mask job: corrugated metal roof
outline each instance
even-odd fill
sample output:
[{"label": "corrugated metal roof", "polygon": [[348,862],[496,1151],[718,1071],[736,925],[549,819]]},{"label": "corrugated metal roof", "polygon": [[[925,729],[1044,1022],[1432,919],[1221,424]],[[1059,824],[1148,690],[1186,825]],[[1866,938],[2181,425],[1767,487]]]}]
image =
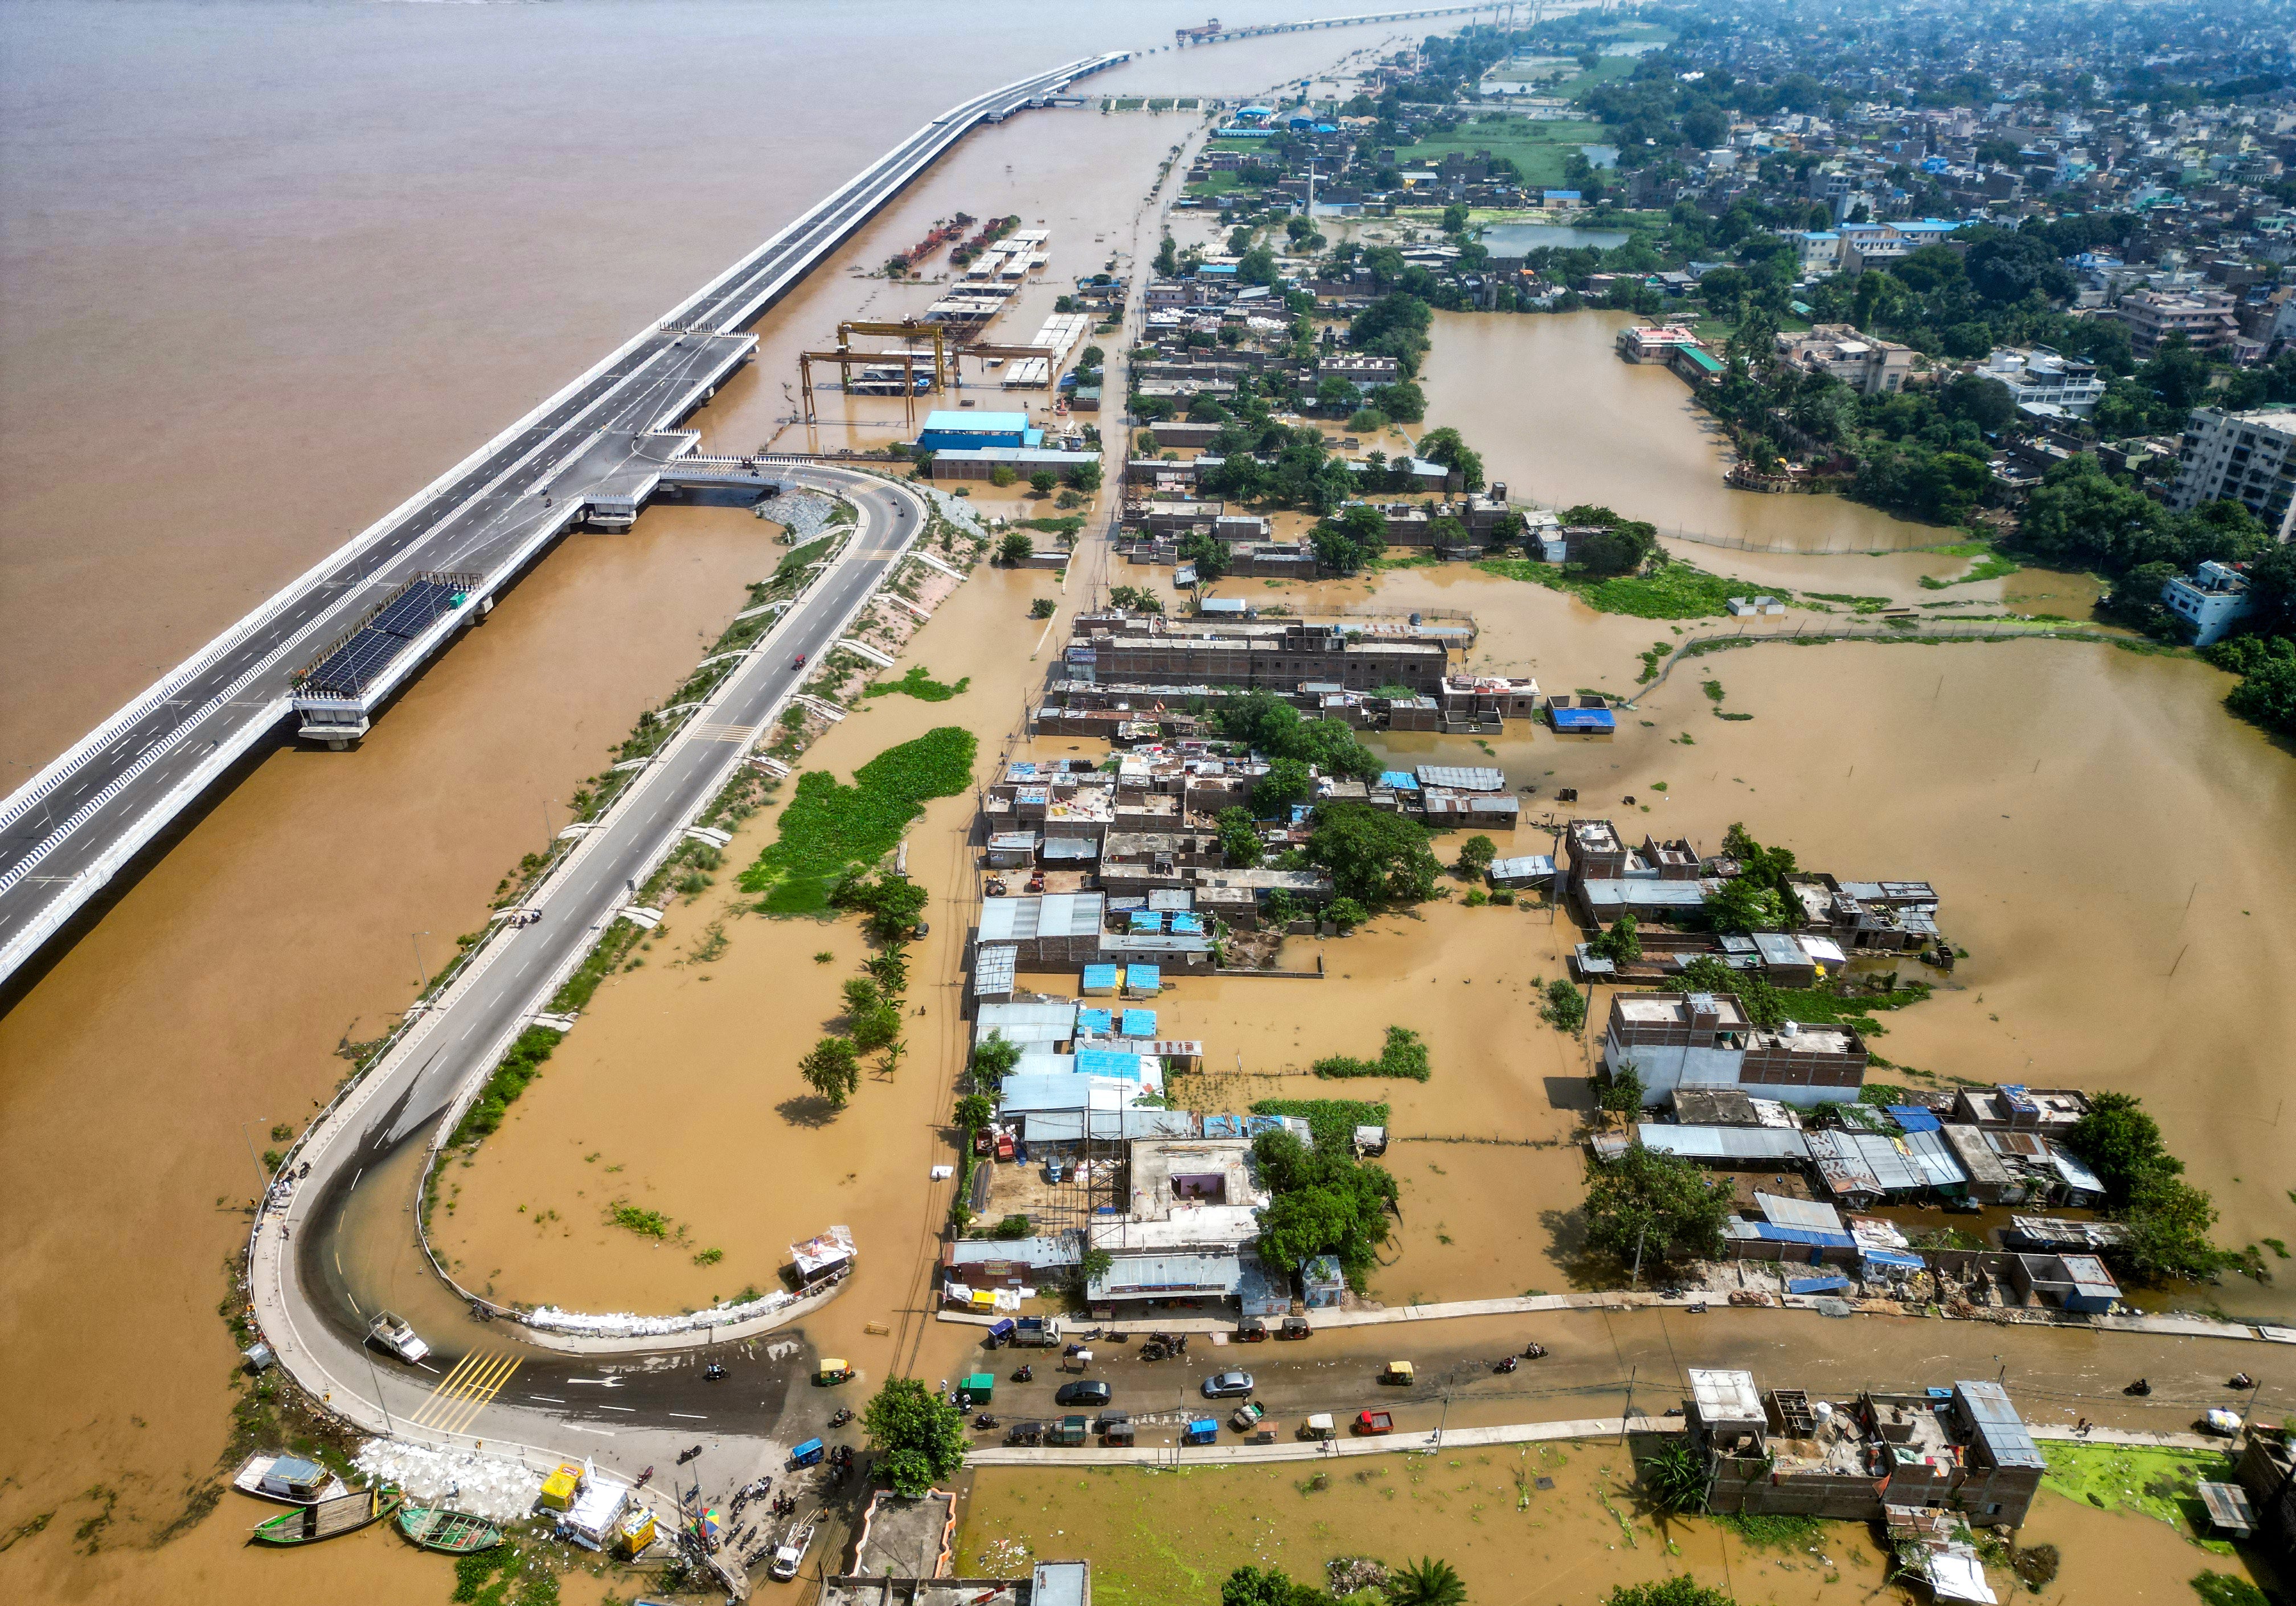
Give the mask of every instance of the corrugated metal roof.
[{"label": "corrugated metal roof", "polygon": [[2069,1185],[2077,1190],[2095,1193],[2104,1192],[2104,1184],[2081,1160],[2061,1146],[2053,1143],[2048,1145],[2049,1155],[2057,1171]]},{"label": "corrugated metal roof", "polygon": [[1242,1274],[1240,1251],[1225,1253],[1186,1255],[1117,1256],[1105,1277],[1094,1279],[1087,1284],[1087,1299],[1095,1300],[1116,1297],[1140,1297],[1166,1291],[1233,1294],[1239,1289]]},{"label": "corrugated metal roof", "polygon": [[1909,1157],[1922,1172],[1930,1186],[1943,1189],[1958,1188],[1967,1181],[1967,1176],[1940,1129],[1907,1132],[1903,1141]]},{"label": "corrugated metal roof", "polygon": [[1007,1262],[1036,1268],[1056,1267],[1076,1264],[1082,1255],[1082,1234],[1072,1231],[1063,1233],[1013,1240],[959,1240],[951,1246],[951,1264],[959,1267]]},{"label": "corrugated metal roof", "polygon": [[1017,948],[1009,945],[991,945],[978,948],[975,955],[973,989],[976,996],[1009,994],[1015,988],[1017,975]]},{"label": "corrugated metal roof", "polygon": [[1832,1206],[1817,1201],[1775,1195],[1758,1191],[1754,1194],[1755,1202],[1768,1222],[1776,1226],[1796,1227],[1838,1234],[1847,1231],[1840,1214]]},{"label": "corrugated metal roof", "polygon": [[1136,1108],[1119,1110],[1046,1110],[1026,1113],[1021,1118],[1023,1140],[1032,1144],[1083,1142],[1087,1119],[1095,1141],[1128,1141],[1144,1138],[1189,1138],[1196,1136],[1196,1119],[1191,1111]]},{"label": "corrugated metal roof", "polygon": [[1693,1393],[1693,1399],[1701,1417],[1708,1422],[1762,1422],[1766,1413],[1751,1372],[1739,1370],[1707,1369],[1689,1368],[1686,1373]]},{"label": "corrugated metal roof", "polygon": [[1982,1440],[1997,1466],[2045,1470],[2046,1463],[2001,1385],[1989,1381],[1957,1381],[1954,1387],[1979,1438]]},{"label": "corrugated metal roof", "polygon": [[1805,1133],[1789,1128],[1672,1126],[1647,1122],[1637,1125],[1637,1136],[1646,1148],[1693,1159],[1772,1160],[1810,1159],[1810,1148]]},{"label": "corrugated metal roof", "polygon": [[1437,786],[1471,792],[1497,792],[1506,790],[1504,773],[1496,768],[1482,766],[1418,766],[1414,773],[1422,786]]}]

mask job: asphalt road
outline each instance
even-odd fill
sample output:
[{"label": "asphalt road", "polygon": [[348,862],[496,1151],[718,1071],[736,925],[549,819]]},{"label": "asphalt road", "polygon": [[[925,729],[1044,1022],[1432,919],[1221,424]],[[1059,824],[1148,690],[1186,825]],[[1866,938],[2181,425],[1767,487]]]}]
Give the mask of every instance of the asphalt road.
[{"label": "asphalt road", "polygon": [[639,457],[638,439],[735,366],[750,341],[738,333],[921,169],[985,116],[1011,110],[1070,79],[1090,63],[1075,63],[974,98],[926,126],[799,220],[751,259],[702,290],[604,371],[552,398],[534,418],[373,539],[339,553],[258,627],[201,655],[184,681],[120,724],[101,748],[40,791],[37,780],[5,804],[0,834],[0,981],[16,970],[144,843],[250,753],[279,737],[293,676],[398,584],[423,570],[473,570],[488,576],[483,591],[496,591],[578,513],[581,495]]},{"label": "asphalt road", "polygon": [[[786,615],[528,905],[541,914],[536,925],[501,931],[392,1056],[369,1074],[337,1127],[308,1143],[299,1158],[309,1165],[283,1212],[266,1212],[256,1257],[255,1297],[264,1332],[299,1379],[320,1394],[341,1389],[422,1425],[480,1438],[563,1445],[530,1410],[530,1391],[560,1397],[592,1368],[519,1342],[512,1329],[473,1328],[455,1341],[521,1363],[498,1380],[485,1372],[467,1378],[458,1400],[422,1407],[447,1376],[379,1357],[363,1345],[363,1321],[378,1301],[347,1284],[334,1258],[333,1225],[359,1187],[404,1186],[384,1162],[433,1132],[460,1089],[491,1065],[555,975],[586,952],[660,853],[723,783],[729,764],[776,715],[803,680],[793,657],[817,660],[924,527],[923,504],[906,487],[829,466],[791,470],[789,479],[844,494],[860,512],[844,555]],[[787,1372],[765,1348],[795,1343],[777,1336],[742,1361],[758,1369],[738,1388],[698,1388],[699,1361],[653,1357],[592,1413],[606,1422],[630,1416],[669,1432],[700,1399],[755,1431],[776,1414]],[[450,1348],[444,1368],[464,1357]]]}]

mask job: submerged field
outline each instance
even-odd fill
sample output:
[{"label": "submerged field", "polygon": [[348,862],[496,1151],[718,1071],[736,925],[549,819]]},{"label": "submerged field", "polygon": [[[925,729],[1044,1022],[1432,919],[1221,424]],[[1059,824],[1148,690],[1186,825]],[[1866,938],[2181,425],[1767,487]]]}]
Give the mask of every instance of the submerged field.
[{"label": "submerged field", "polygon": [[[1034,1559],[1090,1556],[1096,1600],[1116,1606],[1210,1606],[1227,1573],[1242,1565],[1281,1568],[1295,1580],[1324,1587],[1329,1561],[1365,1555],[1393,1565],[1431,1553],[1452,1562],[1476,1606],[1591,1606],[1615,1584],[1686,1575],[1748,1605],[1802,1606],[1928,1598],[1892,1581],[1878,1533],[1861,1524],[1770,1519],[1744,1523],[1655,1516],[1641,1502],[1631,1474],[1634,1447],[1603,1440],[1435,1454],[1398,1454],[1338,1461],[1192,1471],[990,1469],[975,1474],[958,1541],[959,1573],[996,1574]],[[2246,1563],[2138,1513],[2105,1511],[2045,1489],[2020,1540],[2021,1547],[2055,1546],[2059,1571],[2038,1593],[2021,1586],[1997,1546],[1988,1553],[1988,1579],[2002,1602],[2191,1603],[2188,1578],[2207,1569],[2247,1577]]]}]

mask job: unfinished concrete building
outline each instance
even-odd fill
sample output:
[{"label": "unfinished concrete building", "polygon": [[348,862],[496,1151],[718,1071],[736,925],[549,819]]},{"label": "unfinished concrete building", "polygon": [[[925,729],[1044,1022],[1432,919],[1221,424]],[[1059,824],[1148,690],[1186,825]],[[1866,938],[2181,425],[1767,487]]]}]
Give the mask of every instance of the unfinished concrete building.
[{"label": "unfinished concrete building", "polygon": [[1977,1525],[2021,1526],[2046,1470],[2045,1461],[2001,1385],[1988,1381],[1964,1381],[1911,1396],[1864,1392],[1848,1403],[1814,1401],[1800,1389],[1759,1392],[1751,1372],[1692,1369],[1685,1413],[1689,1440],[1709,1473],[1708,1508],[1714,1512],[1806,1516],[1852,1521],[1881,1520],[1884,1507],[1955,1510]]}]

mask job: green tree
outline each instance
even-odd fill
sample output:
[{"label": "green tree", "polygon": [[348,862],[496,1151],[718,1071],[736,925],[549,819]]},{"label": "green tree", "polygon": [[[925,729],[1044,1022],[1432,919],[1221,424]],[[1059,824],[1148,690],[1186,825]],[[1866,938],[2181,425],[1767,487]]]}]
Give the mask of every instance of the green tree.
[{"label": "green tree", "polygon": [[1638,933],[1638,922],[1631,913],[1626,913],[1611,927],[1597,933],[1588,943],[1590,953],[1618,963],[1632,963],[1642,958],[1643,950]]},{"label": "green tree", "polygon": [[1464,879],[1473,880],[1484,874],[1496,857],[1496,843],[1488,836],[1479,834],[1470,838],[1461,846],[1455,866],[1456,873]]},{"label": "green tree", "polygon": [[988,1088],[1001,1087],[1002,1079],[1014,1069],[1022,1053],[1021,1045],[1003,1037],[1000,1029],[993,1028],[988,1037],[975,1048],[972,1065],[976,1083]]},{"label": "green tree", "polygon": [[902,1021],[900,1009],[890,1004],[881,1003],[853,1018],[851,1029],[853,1048],[862,1053],[873,1053],[890,1048],[899,1037]]},{"label": "green tree", "polygon": [[1033,557],[1035,549],[1032,537],[1027,532],[1015,530],[1005,534],[999,545],[998,555],[1003,562],[1009,566],[1020,566],[1028,562]]},{"label": "green tree", "polygon": [[1440,1559],[1423,1557],[1390,1571],[1384,1589],[1392,1606],[1464,1606],[1468,1598],[1465,1586],[1451,1564]]},{"label": "green tree", "polygon": [[2144,1110],[2142,1098],[2129,1094],[2107,1091],[2092,1096],[2087,1112],[2066,1132],[2066,1144],[2104,1184],[2106,1206],[2116,1209],[2129,1203],[2145,1179],[2159,1174],[2173,1176],[2182,1173],[2182,1162],[2168,1153],[2157,1119]]},{"label": "green tree", "polygon": [[832,1106],[842,1109],[858,1086],[859,1075],[857,1050],[853,1042],[842,1037],[824,1036],[800,1059],[800,1069],[803,1080]]},{"label": "green tree", "polygon": [[1426,831],[1415,822],[1363,804],[1319,804],[1312,816],[1307,856],[1331,873],[1336,891],[1369,907],[1389,902],[1420,902],[1432,896],[1440,867],[1429,848]]},{"label": "green tree", "polygon": [[1054,471],[1047,469],[1034,471],[1029,478],[1032,490],[1039,496],[1049,496],[1059,485],[1059,477]]},{"label": "green tree", "polygon": [[1103,469],[1097,459],[1075,465],[1067,471],[1068,483],[1079,492],[1088,495],[1097,491],[1103,483]]},{"label": "green tree", "polygon": [[2142,1277],[2156,1280],[2170,1276],[2202,1278],[2223,1264],[2227,1257],[2213,1246],[2209,1234],[2219,1214],[2209,1194],[2164,1169],[2154,1169],[2140,1180],[2120,1217],[2128,1230],[2128,1241],[2120,1251],[2128,1265]]},{"label": "green tree", "polygon": [[1247,1565],[1235,1570],[1221,1584],[1220,1606],[1323,1606],[1330,1598],[1310,1586],[1295,1582],[1279,1569]]},{"label": "green tree", "polygon": [[1112,1255],[1104,1248],[1091,1246],[1084,1250],[1079,1259],[1077,1276],[1077,1287],[1080,1294],[1094,1282],[1104,1280],[1113,1269]]},{"label": "green tree", "polygon": [[1461,474],[1465,488],[1470,490],[1480,490],[1485,482],[1480,455],[1467,447],[1456,429],[1442,428],[1428,431],[1418,443],[1418,456],[1440,463]]},{"label": "green tree", "polygon": [[1000,463],[991,469],[989,479],[991,485],[997,488],[1007,488],[1015,483],[1018,478],[1016,471],[1009,465]]},{"label": "green tree", "polygon": [[1694,1162],[1635,1143],[1615,1162],[1588,1161],[1584,1209],[1587,1245],[1625,1262],[1633,1260],[1639,1246],[1645,1261],[1684,1256],[1703,1257],[1719,1254],[1734,1192],[1727,1180],[1709,1180]]},{"label": "green tree", "polygon": [[1657,1510],[1671,1514],[1704,1512],[1710,1494],[1706,1469],[1698,1453],[1681,1438],[1673,1438],[1638,1463],[1642,1481]]},{"label": "green tree", "polygon": [[1259,837],[1258,825],[1250,811],[1240,807],[1232,807],[1220,812],[1216,821],[1219,842],[1226,862],[1233,867],[1258,868],[1264,858],[1265,850]]},{"label": "green tree", "polygon": [[1313,782],[1306,765],[1295,759],[1281,758],[1272,760],[1268,771],[1254,785],[1251,795],[1252,811],[1261,819],[1285,817],[1292,805],[1304,801],[1312,795]]},{"label": "green tree", "polygon": [[1177,275],[1178,269],[1177,249],[1175,238],[1167,233],[1163,237],[1153,260],[1154,270],[1159,274],[1168,278]]},{"label": "green tree", "polygon": [[876,1467],[897,1494],[914,1499],[961,1470],[968,1449],[963,1412],[931,1393],[919,1379],[896,1378],[885,1383],[865,1408],[861,1422],[876,1459]]},{"label": "green tree", "polygon": [[1779,930],[1784,922],[1780,902],[1776,890],[1745,874],[1726,880],[1706,901],[1703,908],[1714,931],[1726,935],[1747,935],[1757,931]]},{"label": "green tree", "polygon": [[969,1134],[978,1132],[989,1127],[994,1118],[995,1106],[992,1100],[985,1094],[975,1093],[961,1096],[955,1102],[954,1116],[955,1124],[960,1130]]},{"label": "green tree", "polygon": [[1341,897],[1333,899],[1324,913],[1344,932],[1363,922],[1368,916],[1363,905],[1355,899]]}]

